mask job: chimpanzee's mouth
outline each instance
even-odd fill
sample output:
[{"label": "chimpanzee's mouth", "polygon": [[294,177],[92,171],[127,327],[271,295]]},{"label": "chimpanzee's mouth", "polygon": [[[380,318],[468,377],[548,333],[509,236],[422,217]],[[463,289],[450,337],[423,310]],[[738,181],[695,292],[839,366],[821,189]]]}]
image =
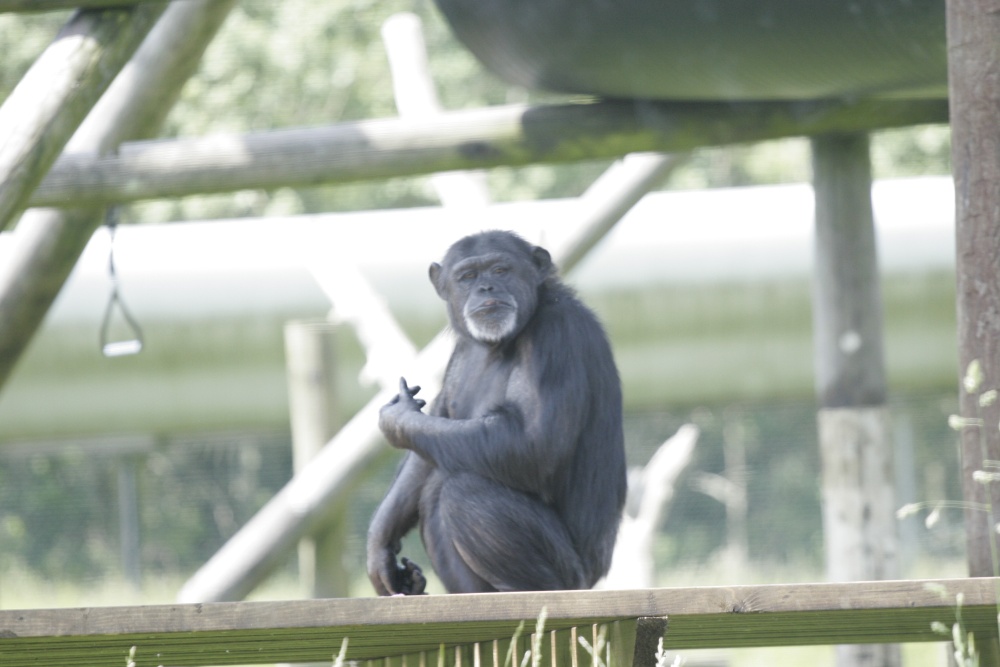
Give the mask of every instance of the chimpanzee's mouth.
[{"label": "chimpanzee's mouth", "polygon": [[505,301],[497,299],[488,299],[472,310],[473,314],[492,314],[507,309],[513,309],[513,306]]}]

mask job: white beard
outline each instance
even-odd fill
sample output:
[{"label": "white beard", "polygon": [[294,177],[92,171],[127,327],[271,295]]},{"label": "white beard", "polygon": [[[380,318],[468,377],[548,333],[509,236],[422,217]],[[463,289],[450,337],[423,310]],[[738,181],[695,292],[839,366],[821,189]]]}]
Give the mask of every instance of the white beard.
[{"label": "white beard", "polygon": [[517,326],[516,315],[516,303],[513,309],[504,309],[504,313],[501,317],[482,314],[478,318],[466,308],[463,316],[466,327],[473,338],[483,343],[492,344],[498,343],[513,332]]}]

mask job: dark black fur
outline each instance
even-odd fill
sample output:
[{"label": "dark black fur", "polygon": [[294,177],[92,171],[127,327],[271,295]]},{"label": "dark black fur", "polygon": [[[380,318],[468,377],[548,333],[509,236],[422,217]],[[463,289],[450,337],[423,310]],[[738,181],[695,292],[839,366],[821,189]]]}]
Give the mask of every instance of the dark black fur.
[{"label": "dark black fur", "polygon": [[381,410],[380,427],[392,445],[409,450],[393,483],[371,522],[368,538],[368,573],[378,594],[420,594],[425,583],[419,568],[405,559],[397,565],[401,538],[418,524],[433,567],[450,593],[591,588],[608,570],[625,496],[626,482],[620,385],[607,337],[593,313],[559,280],[547,252],[508,232],[488,232],[463,238],[450,248],[442,264],[431,264],[430,276],[440,296],[447,301],[450,322],[458,337],[440,393],[427,414],[420,411],[424,404],[401,379],[399,395]]}]

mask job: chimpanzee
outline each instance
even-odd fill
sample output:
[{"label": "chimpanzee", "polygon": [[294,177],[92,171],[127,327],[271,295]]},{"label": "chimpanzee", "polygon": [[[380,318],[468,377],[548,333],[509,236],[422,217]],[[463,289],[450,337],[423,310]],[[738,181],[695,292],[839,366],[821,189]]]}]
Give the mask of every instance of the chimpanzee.
[{"label": "chimpanzee", "polygon": [[548,252],[509,232],[491,231],[465,237],[451,246],[441,264],[431,263],[429,275],[440,297],[446,301],[450,323],[458,339],[440,393],[426,414],[420,410],[425,404],[401,378],[399,394],[381,409],[379,427],[392,445],[409,451],[369,527],[367,557],[369,578],[380,595],[423,593],[426,582],[420,568],[406,558],[397,564],[401,538],[418,524],[431,564],[449,593],[591,588],[608,570],[625,497],[626,481],[620,382],[607,337],[595,316],[559,279]]}]

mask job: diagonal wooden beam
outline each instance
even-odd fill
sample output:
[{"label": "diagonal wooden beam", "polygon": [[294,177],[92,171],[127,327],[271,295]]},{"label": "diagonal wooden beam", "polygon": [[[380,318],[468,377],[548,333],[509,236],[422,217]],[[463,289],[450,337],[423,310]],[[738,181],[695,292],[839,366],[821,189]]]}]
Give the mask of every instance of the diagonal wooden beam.
[{"label": "diagonal wooden beam", "polygon": [[[196,69],[201,55],[234,4],[234,0],[191,0],[172,4],[129,64],[126,76],[117,79],[70,141],[69,147],[100,153],[114,148],[124,139],[145,136],[159,127],[183,85]],[[22,218],[11,238],[10,260],[0,267],[0,388],[4,383],[37,329],[94,231],[103,222],[103,209],[98,205],[80,206],[80,202],[66,202],[77,206],[66,209],[31,209]]]},{"label": "diagonal wooden beam", "polygon": [[798,136],[948,122],[946,100],[870,101],[855,102],[665,103],[616,101],[531,107],[515,105],[442,113],[430,118],[364,120],[325,127],[290,129],[243,135],[222,135],[199,138],[124,144],[118,155],[75,154],[62,156],[30,202],[36,206],[63,206],[71,203],[94,204],[251,189],[270,189],[429,174],[435,172],[619,157],[632,152],[653,151],[677,154],[698,148]]},{"label": "diagonal wooden beam", "polygon": [[0,231],[16,220],[28,205],[28,199],[93,106],[138,47],[166,6],[161,3],[151,3],[125,9],[86,10],[75,13],[25,75],[0,108]]}]

